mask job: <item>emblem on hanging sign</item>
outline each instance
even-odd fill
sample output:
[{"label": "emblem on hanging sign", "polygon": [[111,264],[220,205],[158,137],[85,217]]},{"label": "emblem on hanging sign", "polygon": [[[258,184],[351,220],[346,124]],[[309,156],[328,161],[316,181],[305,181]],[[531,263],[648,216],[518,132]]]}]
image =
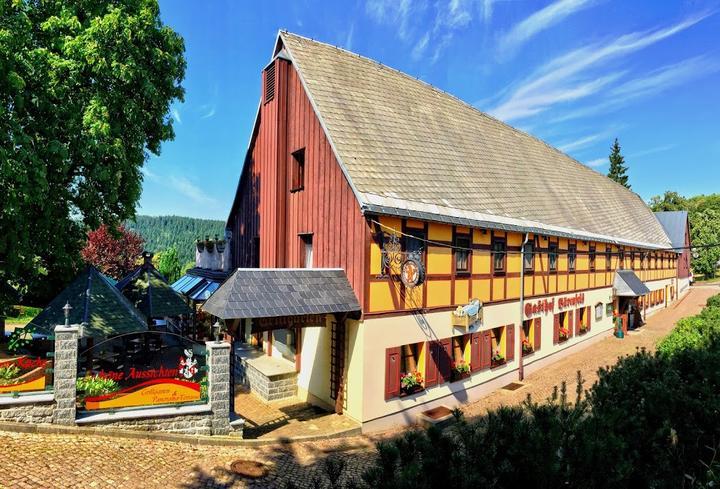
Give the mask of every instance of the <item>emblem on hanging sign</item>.
[{"label": "emblem on hanging sign", "polygon": [[408,288],[412,288],[422,284],[425,277],[425,273],[421,260],[416,256],[410,256],[401,265],[400,277],[403,284]]}]

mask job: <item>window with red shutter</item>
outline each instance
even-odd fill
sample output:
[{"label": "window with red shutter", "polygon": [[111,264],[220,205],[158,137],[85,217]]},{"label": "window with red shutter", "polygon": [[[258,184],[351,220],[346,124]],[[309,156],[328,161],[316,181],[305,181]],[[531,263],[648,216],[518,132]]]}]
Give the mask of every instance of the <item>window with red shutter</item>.
[{"label": "window with red shutter", "polygon": [[476,372],[482,368],[481,353],[481,333],[473,333],[471,339],[471,371]]},{"label": "window with red shutter", "polygon": [[559,342],[560,319],[560,313],[554,315],[554,319],[553,340],[553,344],[558,344]]},{"label": "window with red shutter", "polygon": [[385,399],[390,399],[400,395],[400,379],[401,349],[397,347],[386,349],[386,367],[385,390]]},{"label": "window with red shutter", "polygon": [[534,342],[533,347],[535,351],[541,350],[542,326],[542,322],[541,318],[536,318],[534,328]]},{"label": "window with red shutter", "polygon": [[567,323],[568,337],[571,338],[573,337],[574,327],[575,324],[574,319],[574,310],[573,312],[572,310],[567,312],[568,319]]},{"label": "window with red shutter", "polygon": [[588,332],[591,330],[592,314],[592,307],[590,306],[589,305],[586,309],[587,330]]},{"label": "window with red shutter", "polygon": [[510,362],[510,361],[514,360],[515,346],[515,324],[511,324],[506,327],[506,361]]},{"label": "window with red shutter", "polygon": [[426,357],[425,380],[425,388],[432,386],[437,385],[438,381],[439,351],[439,344],[435,341],[431,341],[426,343],[427,352]]},{"label": "window with red shutter", "polygon": [[484,331],[481,335],[481,369],[490,368],[491,364],[492,352],[492,335],[491,331]]},{"label": "window with red shutter", "polygon": [[439,363],[439,380],[443,382],[450,382],[452,373],[453,352],[451,338],[440,340]]}]

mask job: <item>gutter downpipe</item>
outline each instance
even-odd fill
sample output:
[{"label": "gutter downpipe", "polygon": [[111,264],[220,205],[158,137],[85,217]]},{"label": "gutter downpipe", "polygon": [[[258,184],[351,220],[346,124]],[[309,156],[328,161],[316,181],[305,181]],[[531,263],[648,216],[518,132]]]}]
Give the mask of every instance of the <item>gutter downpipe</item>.
[{"label": "gutter downpipe", "polygon": [[[529,238],[529,233],[525,232],[525,238],[521,247],[521,254],[520,291],[520,318],[519,325],[521,331],[523,327],[523,317],[525,294],[524,269],[525,246],[528,242]],[[520,382],[524,379],[524,367],[522,351],[522,340],[521,342],[521,348],[519,354],[519,366],[518,373]]]}]

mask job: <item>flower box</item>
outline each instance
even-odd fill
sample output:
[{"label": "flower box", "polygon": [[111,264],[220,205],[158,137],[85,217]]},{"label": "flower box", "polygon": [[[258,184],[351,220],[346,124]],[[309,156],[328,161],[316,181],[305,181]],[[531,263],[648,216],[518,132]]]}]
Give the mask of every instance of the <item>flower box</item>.
[{"label": "flower box", "polygon": [[419,385],[415,385],[408,387],[402,387],[401,390],[401,396],[408,396],[424,390],[424,386],[417,384]]},{"label": "flower box", "polygon": [[471,376],[471,372],[459,372],[455,370],[452,371],[451,381],[457,381],[465,379],[470,377]]}]

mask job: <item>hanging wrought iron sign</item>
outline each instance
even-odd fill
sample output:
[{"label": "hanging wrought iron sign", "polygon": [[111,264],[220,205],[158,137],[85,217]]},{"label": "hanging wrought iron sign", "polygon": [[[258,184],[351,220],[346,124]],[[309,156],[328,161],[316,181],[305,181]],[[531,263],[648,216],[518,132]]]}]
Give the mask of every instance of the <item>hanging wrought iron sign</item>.
[{"label": "hanging wrought iron sign", "polygon": [[422,255],[421,251],[407,252],[402,251],[402,247],[400,239],[397,235],[382,233],[382,238],[381,263],[382,269],[381,278],[389,278],[394,272],[399,273],[401,282],[410,289],[423,283],[425,276],[425,272],[423,264]]},{"label": "hanging wrought iron sign", "polygon": [[424,282],[425,272],[422,262],[417,254],[408,254],[408,258],[402,263],[400,277],[403,284],[408,288],[412,288],[420,285]]}]

